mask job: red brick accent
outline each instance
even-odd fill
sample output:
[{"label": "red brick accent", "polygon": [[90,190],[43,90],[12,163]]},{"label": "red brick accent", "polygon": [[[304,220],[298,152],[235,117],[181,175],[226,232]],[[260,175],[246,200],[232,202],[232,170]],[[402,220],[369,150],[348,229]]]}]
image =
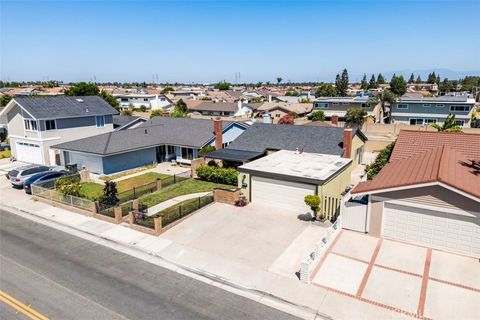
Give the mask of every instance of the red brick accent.
[{"label": "red brick accent", "polygon": [[332,115],[331,118],[331,124],[336,126],[337,124],[338,126],[338,115]]},{"label": "red brick accent", "polygon": [[218,150],[222,149],[223,145],[223,138],[222,120],[218,119],[215,119],[214,122],[214,126],[215,142],[215,146],[216,150]]},{"label": "red brick accent", "polygon": [[213,195],[214,199],[215,202],[224,203],[234,205],[236,201],[240,198],[240,189],[238,188],[232,190],[217,188],[216,187],[213,191]]},{"label": "red brick accent", "polygon": [[419,302],[417,312],[418,315],[423,316],[425,307],[426,295],[429,277],[430,266],[431,262],[432,250],[433,249],[427,249],[427,253],[425,261],[424,270],[421,289],[419,298]]},{"label": "red brick accent", "polygon": [[383,239],[381,238],[380,238],[377,243],[376,247],[370,261],[368,266],[361,283],[357,291],[356,295],[357,297],[361,297],[365,288],[374,265],[376,259],[380,250]]},{"label": "red brick accent", "polygon": [[371,262],[369,261],[360,259],[346,255],[341,253],[335,252],[332,251],[331,254],[332,254],[346,258],[352,260],[363,263],[368,264]]},{"label": "red brick accent", "polygon": [[352,129],[344,129],[343,142],[343,157],[346,158],[351,158],[352,156],[352,145],[353,133]]},{"label": "red brick accent", "polygon": [[444,280],[443,280],[436,278],[429,277],[430,281],[434,281],[448,285],[449,285],[476,292],[479,292],[480,294],[480,289],[478,288],[471,287]]}]

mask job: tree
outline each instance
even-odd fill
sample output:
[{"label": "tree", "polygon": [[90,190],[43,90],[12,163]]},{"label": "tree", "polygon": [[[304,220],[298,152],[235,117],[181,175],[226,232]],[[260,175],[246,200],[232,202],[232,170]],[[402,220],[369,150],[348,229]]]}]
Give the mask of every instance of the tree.
[{"label": "tree", "polygon": [[182,100],[184,99],[179,99],[174,108],[180,112],[186,113],[188,112],[188,108],[186,103]]},{"label": "tree", "polygon": [[368,90],[368,85],[367,78],[366,74],[364,74],[362,79],[361,82],[361,87],[364,91]]},{"label": "tree", "polygon": [[380,72],[379,75],[377,77],[377,83],[380,84],[384,84],[385,82],[385,80],[382,74]]},{"label": "tree", "polygon": [[480,87],[480,76],[467,76],[462,80],[461,81],[461,90],[465,91],[469,91],[472,92],[475,87]]},{"label": "tree", "polygon": [[119,110],[119,103],[117,99],[109,93],[104,90],[103,89],[100,93],[100,97],[108,103],[114,108],[118,110],[117,111]]},{"label": "tree", "polygon": [[339,96],[347,96],[349,80],[348,72],[347,69],[344,69],[341,76],[338,74],[337,73],[336,80],[336,88]]},{"label": "tree", "polygon": [[277,77],[276,79],[277,83],[277,85],[279,85],[283,79],[281,77]]},{"label": "tree", "polygon": [[105,181],[105,184],[103,190],[103,195],[100,201],[103,204],[107,206],[112,206],[116,205],[119,201],[118,197],[117,196],[118,193],[116,183],[113,181]]},{"label": "tree", "polygon": [[449,78],[444,78],[444,79],[440,85],[439,83],[439,90],[444,92],[448,92],[452,91],[453,87],[453,83],[452,82],[447,79]]},{"label": "tree", "polygon": [[392,142],[383,149],[380,152],[377,156],[375,160],[371,165],[367,165],[365,169],[365,171],[367,174],[367,178],[368,180],[372,180],[388,162],[389,159],[395,144],[395,142]]},{"label": "tree", "polygon": [[99,95],[99,90],[96,84],[92,83],[80,82],[74,84],[68,88],[64,90],[64,94],[68,96],[92,96]]},{"label": "tree", "polygon": [[286,114],[280,118],[278,122],[278,124],[284,124],[293,125],[294,123],[294,119],[291,115],[287,114]]},{"label": "tree", "polygon": [[0,106],[3,107],[4,107],[14,98],[10,95],[7,94],[3,95],[0,99]]},{"label": "tree", "polygon": [[322,84],[316,89],[315,93],[315,97],[332,97],[337,96],[337,91],[335,87],[333,85],[329,84]]},{"label": "tree", "polygon": [[230,83],[229,83],[225,81],[221,82],[220,82],[215,85],[214,88],[220,90],[229,90],[230,88]]},{"label": "tree", "polygon": [[418,84],[422,83],[421,77],[420,74],[419,74],[415,82]]},{"label": "tree", "polygon": [[161,94],[165,94],[170,92],[175,90],[174,89],[174,88],[170,86],[167,86],[163,88],[160,92]]},{"label": "tree", "polygon": [[204,155],[207,154],[216,150],[214,146],[208,145],[203,147],[198,151],[199,156],[200,155]]},{"label": "tree", "polygon": [[411,84],[415,82],[414,74],[412,72],[411,75],[408,81],[409,84]]},{"label": "tree", "polygon": [[[311,220],[315,220],[317,219],[317,215],[320,210],[321,199],[320,198],[318,195],[307,195],[304,197],[304,201],[306,205],[310,207],[313,213],[313,219]],[[324,214],[322,213],[320,217],[321,220],[325,219],[324,218]]]},{"label": "tree", "polygon": [[311,120],[314,121],[324,121],[325,119],[325,114],[323,110],[316,110],[311,113]]},{"label": "tree", "polygon": [[450,114],[445,120],[442,126],[436,123],[431,123],[430,125],[435,128],[440,132],[462,132],[462,128],[461,127],[455,120],[455,116],[454,114]]},{"label": "tree", "polygon": [[437,78],[436,74],[434,73],[436,72],[433,72],[428,75],[427,83],[434,84],[436,82]]},{"label": "tree", "polygon": [[438,84],[440,84],[441,80],[439,75],[437,75],[435,83]]},{"label": "tree", "polygon": [[133,112],[131,109],[124,109],[126,110],[122,110],[121,113],[122,116],[132,116]]},{"label": "tree", "polygon": [[394,93],[389,90],[383,90],[379,96],[378,97],[381,103],[382,113],[383,117],[385,117],[386,111],[386,103],[388,103],[391,105],[396,102],[396,97]]},{"label": "tree", "polygon": [[390,85],[390,89],[395,95],[400,96],[401,96],[406,93],[407,89],[407,84],[402,75],[398,76],[398,77],[394,74],[391,80]]},{"label": "tree", "polygon": [[348,126],[351,127],[362,126],[364,122],[367,115],[366,111],[361,108],[360,108],[350,107],[352,108],[348,108],[345,116],[345,120]]},{"label": "tree", "polygon": [[376,82],[375,76],[376,75],[372,74],[368,87],[370,89],[374,89],[378,87],[377,80]]},{"label": "tree", "polygon": [[155,110],[153,110],[150,114],[150,119],[151,119],[158,116],[163,116],[163,111],[159,109]]}]

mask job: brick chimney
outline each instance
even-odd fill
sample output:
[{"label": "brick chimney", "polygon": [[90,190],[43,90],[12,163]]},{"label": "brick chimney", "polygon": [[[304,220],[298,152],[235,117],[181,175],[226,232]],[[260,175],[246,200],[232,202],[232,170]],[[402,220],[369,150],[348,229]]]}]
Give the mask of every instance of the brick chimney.
[{"label": "brick chimney", "polygon": [[223,143],[223,136],[222,132],[223,130],[222,125],[222,121],[220,118],[216,118],[215,120],[214,118],[214,128],[215,142],[215,146],[216,150],[218,150],[222,149]]},{"label": "brick chimney", "polygon": [[349,128],[345,129],[344,128],[343,143],[343,157],[346,158],[352,158],[352,153],[351,155],[352,149],[352,144],[353,134],[353,130]]},{"label": "brick chimney", "polygon": [[338,115],[332,115],[331,118],[331,124],[337,126],[338,124]]}]

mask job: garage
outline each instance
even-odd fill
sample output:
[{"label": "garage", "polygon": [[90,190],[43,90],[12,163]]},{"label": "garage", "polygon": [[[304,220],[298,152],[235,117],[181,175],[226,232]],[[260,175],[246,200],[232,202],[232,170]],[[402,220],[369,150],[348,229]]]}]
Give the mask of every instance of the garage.
[{"label": "garage", "polygon": [[252,202],[264,205],[275,206],[290,210],[296,211],[300,213],[311,211],[309,207],[305,205],[304,200],[305,195],[315,194],[317,186],[308,184],[282,180],[265,178],[264,177],[252,176],[251,187],[251,196]]},{"label": "garage", "polygon": [[40,145],[28,142],[16,142],[16,159],[19,161],[38,164],[44,164],[43,158],[42,155],[42,151]]},{"label": "garage", "polygon": [[382,220],[382,236],[394,239],[446,250],[460,252],[472,255],[476,255],[480,254],[480,218],[433,210],[424,209],[401,205],[386,202]]}]

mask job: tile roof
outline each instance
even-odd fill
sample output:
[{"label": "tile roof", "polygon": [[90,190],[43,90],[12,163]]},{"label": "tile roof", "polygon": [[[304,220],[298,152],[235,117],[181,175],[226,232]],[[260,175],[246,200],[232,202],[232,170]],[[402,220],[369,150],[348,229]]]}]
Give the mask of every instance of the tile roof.
[{"label": "tile roof", "polygon": [[14,101],[20,105],[37,120],[42,119],[81,117],[89,116],[110,115],[118,114],[118,112],[105,101],[101,98],[97,96],[68,96],[58,95],[56,96],[15,96]]},{"label": "tile roof", "polygon": [[480,135],[476,134],[425,132],[401,130],[389,162],[373,180],[360,183],[352,192],[354,194],[365,193],[400,187],[413,186],[421,184],[439,182],[443,183],[469,194],[480,198],[480,172],[478,168],[478,161],[480,161]]},{"label": "tile roof", "polygon": [[298,103],[276,102],[265,102],[267,103],[262,103],[257,109],[257,111],[270,111],[279,108],[287,111],[288,112],[294,112],[298,114],[302,114],[310,112],[313,108],[313,104],[311,103]]}]

